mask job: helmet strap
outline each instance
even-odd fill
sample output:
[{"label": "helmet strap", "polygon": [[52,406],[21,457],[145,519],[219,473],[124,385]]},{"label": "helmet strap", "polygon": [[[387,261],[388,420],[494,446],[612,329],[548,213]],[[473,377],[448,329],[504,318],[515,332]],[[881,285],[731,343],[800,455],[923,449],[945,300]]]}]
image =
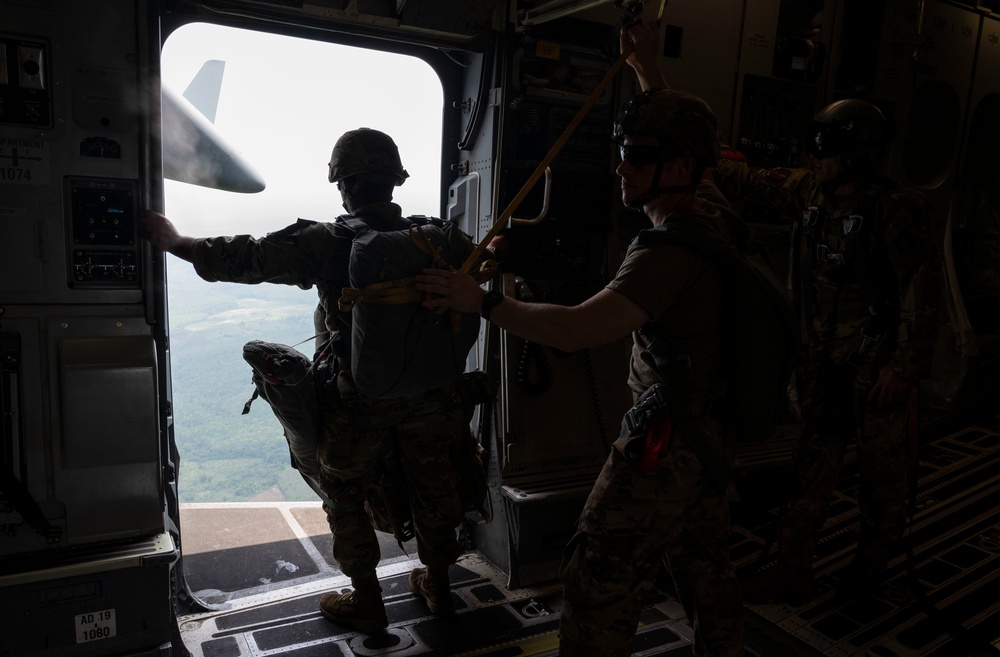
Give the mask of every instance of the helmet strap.
[{"label": "helmet strap", "polygon": [[666,194],[679,193],[694,193],[697,189],[697,184],[696,179],[692,175],[692,182],[686,185],[658,186],[657,183],[660,179],[664,166],[664,162],[660,161],[657,164],[652,183],[647,191],[635,198],[630,202],[625,205],[631,209],[642,211],[646,204]]},{"label": "helmet strap", "polygon": [[358,183],[356,180],[352,181],[345,179],[339,189],[342,199],[342,205],[349,214],[353,215],[358,206],[354,202],[353,193],[356,189]]},{"label": "helmet strap", "polygon": [[641,211],[644,205],[661,194],[657,184],[662,174],[664,163],[657,160],[656,167],[652,181],[647,191],[641,194],[628,203],[627,206],[632,209]]},{"label": "helmet strap", "polygon": [[340,189],[345,209],[352,214],[361,207],[374,203],[392,200],[392,191],[394,184],[386,177],[379,174],[357,174],[343,180]]}]

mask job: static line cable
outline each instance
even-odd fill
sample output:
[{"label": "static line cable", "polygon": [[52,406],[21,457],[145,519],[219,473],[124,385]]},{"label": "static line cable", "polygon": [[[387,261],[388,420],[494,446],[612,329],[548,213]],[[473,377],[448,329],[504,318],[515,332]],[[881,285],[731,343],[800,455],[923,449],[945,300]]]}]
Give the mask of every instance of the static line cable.
[{"label": "static line cable", "polygon": [[608,85],[618,72],[632,52],[631,44],[627,44],[625,48],[569,124],[514,198],[501,214],[488,233],[468,257],[459,271],[467,275],[488,245],[504,226],[558,154]]}]

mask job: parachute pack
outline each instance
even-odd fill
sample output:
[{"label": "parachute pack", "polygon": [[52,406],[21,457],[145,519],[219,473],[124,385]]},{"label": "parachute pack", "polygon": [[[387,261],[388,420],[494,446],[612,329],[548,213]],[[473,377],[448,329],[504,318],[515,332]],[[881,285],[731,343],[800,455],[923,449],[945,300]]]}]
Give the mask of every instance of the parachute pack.
[{"label": "parachute pack", "polygon": [[[723,374],[728,411],[737,442],[744,444],[769,440],[786,415],[789,382],[799,353],[800,339],[798,316],[781,282],[774,273],[764,248],[752,237],[740,218],[728,208],[718,207],[742,239],[739,247],[710,232],[700,221],[681,217],[639,233],[637,243],[641,245],[674,244],[703,255],[719,266],[727,283],[723,336],[725,348]],[[729,473],[721,471],[723,466],[713,467],[710,462],[720,463],[716,456],[698,454],[718,482],[728,481]],[[662,361],[677,355],[657,353],[656,336],[652,334],[651,349],[660,370]]]},{"label": "parachute pack", "polygon": [[470,249],[466,240],[453,239],[458,228],[448,222],[424,217],[410,217],[410,230],[377,231],[360,219],[342,216],[339,221],[355,231],[349,267],[351,289],[345,289],[339,310],[352,313],[351,372],[358,390],[364,395],[376,398],[391,398],[418,394],[450,383],[465,371],[468,353],[479,337],[480,319],[477,314],[437,313],[422,307],[420,294],[413,285],[412,277],[429,267],[461,266]]}]

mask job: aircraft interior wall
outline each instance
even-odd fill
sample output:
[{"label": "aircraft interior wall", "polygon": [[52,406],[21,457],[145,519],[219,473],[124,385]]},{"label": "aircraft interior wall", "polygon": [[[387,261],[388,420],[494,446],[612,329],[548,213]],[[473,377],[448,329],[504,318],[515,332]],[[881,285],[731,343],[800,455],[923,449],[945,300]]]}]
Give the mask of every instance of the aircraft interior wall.
[{"label": "aircraft interior wall", "polygon": [[[158,396],[161,365],[154,340],[155,318],[151,299],[152,267],[139,236],[138,212],[149,200],[150,178],[146,132],[148,109],[146,15],[143,3],[115,0],[96,13],[85,2],[0,2],[0,341],[3,363],[2,402],[4,413],[0,484],[0,605],[0,654],[88,654],[94,640],[103,639],[100,649],[142,653],[169,645],[171,636],[170,567],[178,552],[165,530],[163,465]],[[133,588],[140,583],[153,595],[137,602]]]},{"label": "aircraft interior wall", "polygon": [[982,17],[982,21],[978,36],[978,46],[971,88],[970,105],[971,115],[966,133],[961,168],[959,172],[962,177],[968,177],[975,171],[988,171],[996,168],[995,159],[991,155],[1000,143],[1000,134],[996,127],[997,105],[1000,100],[1000,17],[987,15]]},{"label": "aircraft interior wall", "polygon": [[[615,193],[613,150],[608,135],[620,95],[615,84],[595,92],[616,52],[617,32],[615,25],[567,19],[515,31],[502,41],[499,55],[502,74],[495,146],[496,194],[491,215],[498,216],[515,198],[593,93],[596,100],[542,177],[514,212],[505,233],[511,253],[494,285],[506,295],[525,300],[571,305],[588,298],[608,281],[618,249],[611,202]],[[626,386],[627,345],[622,343],[570,354],[532,343],[500,331],[488,329],[484,362],[500,389],[487,433],[492,455],[490,499],[496,520],[476,527],[473,544],[517,587],[552,579],[563,546],[573,532],[573,523],[612,442],[617,438],[619,418],[632,402]]]},{"label": "aircraft interior wall", "polygon": [[[990,103],[996,48],[988,32],[995,19],[961,3],[891,0],[869,3],[840,0],[748,0],[739,6],[678,1],[670,3],[662,30],[662,64],[672,85],[705,96],[719,116],[723,145],[741,153],[753,166],[805,166],[802,133],[817,109],[840,98],[862,97],[876,104],[897,124],[891,175],[922,190],[932,202],[937,227],[943,232],[961,152],[974,138],[966,133],[970,115],[980,102]],[[561,354],[503,335],[498,349],[501,395],[496,416],[496,454],[500,475],[495,482],[493,502],[503,501],[509,527],[530,527],[533,512],[547,516],[553,547],[572,534],[573,521],[629,401],[611,346],[595,375],[602,382],[599,402],[586,403],[588,366],[574,361],[587,356]],[[607,202],[614,195],[613,154],[608,154],[607,131],[617,106],[634,90],[627,68],[611,98],[601,97],[566,148],[576,149],[570,166],[559,167],[561,156],[553,163],[548,199],[541,181],[516,215],[531,217],[548,207],[545,221],[515,223],[507,232],[512,254],[500,284],[507,295],[572,304],[600,289],[641,221]],[[614,57],[606,10],[595,25],[563,19],[544,25],[519,26],[507,55],[510,68],[504,87],[498,152],[500,208],[514,194],[586,96],[586,83]],[[485,551],[515,583],[552,575],[559,554],[517,544],[529,531],[505,530],[495,555]],[[771,248],[781,274],[790,280],[796,238],[788,220],[748,203],[742,209]],[[751,469],[788,465],[792,444],[786,441],[762,453],[741,455],[740,464]],[[983,118],[980,133],[997,131]],[[493,529],[481,529],[491,544]]]},{"label": "aircraft interior wall", "polygon": [[[4,391],[19,421],[8,423],[5,444],[20,454],[17,463],[7,451],[6,493],[22,495],[0,549],[6,555],[154,534],[162,529],[156,366],[150,311],[142,288],[151,279],[139,236],[138,213],[145,197],[143,127],[147,91],[140,86],[140,19],[132,3],[118,1],[116,11],[103,20],[89,19],[82,10],[77,23],[65,20],[75,3],[55,3],[37,8],[6,6],[2,38],[7,64],[2,86],[5,115],[0,119],[5,171],[2,276],[2,331],[18,364]],[[48,543],[32,530],[36,524],[28,519],[37,511],[51,527]]]},{"label": "aircraft interior wall", "polygon": [[[841,98],[863,98],[879,106],[897,127],[889,174],[924,191],[934,207],[939,225],[943,227],[962,153],[983,137],[968,134],[970,118],[988,89],[996,89],[992,63],[997,49],[989,36],[996,19],[976,6],[940,1],[914,3],[906,0],[883,0],[871,3],[837,0],[805,2],[751,0],[747,2],[738,56],[738,74],[731,135],[723,143],[743,153],[751,164],[759,166],[802,166],[805,162],[801,139],[805,125],[818,108]],[[775,221],[755,214],[760,208],[748,208],[752,220]],[[691,89],[699,93],[698,80],[692,80]]]}]

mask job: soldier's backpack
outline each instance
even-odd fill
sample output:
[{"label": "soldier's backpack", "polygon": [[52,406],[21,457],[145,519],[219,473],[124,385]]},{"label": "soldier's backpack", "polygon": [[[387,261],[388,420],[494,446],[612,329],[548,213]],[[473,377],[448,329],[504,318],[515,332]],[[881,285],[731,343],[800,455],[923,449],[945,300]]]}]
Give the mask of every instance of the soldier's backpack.
[{"label": "soldier's backpack", "polygon": [[320,401],[321,397],[316,388],[317,382],[313,365],[309,358],[294,348],[286,345],[252,339],[243,346],[243,358],[253,369],[252,378],[255,388],[251,397],[244,406],[243,414],[249,413],[252,401],[262,396],[267,402],[281,425],[289,448],[292,467],[299,471],[304,480],[324,502],[330,503],[320,486],[320,467],[317,456],[317,449],[322,436]]},{"label": "soldier's backpack", "polygon": [[358,218],[342,217],[337,220],[355,231],[349,265],[350,286],[341,299],[340,310],[352,313],[351,372],[356,386],[363,395],[376,398],[391,398],[414,395],[451,383],[466,370],[468,352],[479,337],[480,319],[476,313],[436,313],[423,307],[421,294],[413,287],[413,277],[427,267],[460,267],[473,247],[454,225],[445,221],[423,217],[410,217],[410,230],[377,231]]},{"label": "soldier's backpack", "polygon": [[[675,244],[703,255],[718,265],[727,284],[725,295],[723,381],[728,413],[737,442],[744,444],[769,440],[786,415],[789,384],[801,347],[798,316],[784,286],[774,273],[765,249],[755,238],[739,216],[727,208],[718,206],[737,238],[737,244],[732,244],[712,232],[698,220],[679,217],[654,228],[641,231],[635,240],[638,245]],[[672,377],[662,371],[676,369],[666,363],[679,355],[666,353],[670,348],[646,326],[640,332],[647,340],[661,376]],[[705,466],[722,487],[726,487],[730,473],[719,455],[705,453],[698,447],[708,447],[703,441],[689,440]]]}]

